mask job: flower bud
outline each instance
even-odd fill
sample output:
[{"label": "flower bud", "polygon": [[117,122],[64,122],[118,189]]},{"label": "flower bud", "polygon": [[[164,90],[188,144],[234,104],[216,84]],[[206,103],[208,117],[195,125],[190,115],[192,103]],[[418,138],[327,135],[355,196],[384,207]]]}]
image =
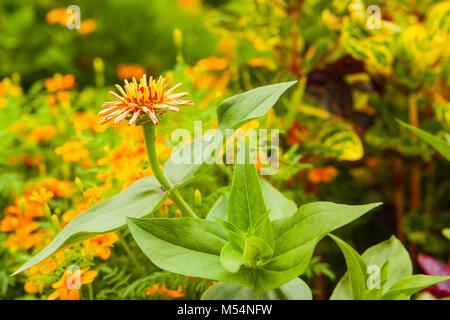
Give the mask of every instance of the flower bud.
[{"label": "flower bud", "polygon": [[202,197],[201,193],[199,189],[196,189],[194,193],[194,201],[196,206],[201,206],[202,201]]}]

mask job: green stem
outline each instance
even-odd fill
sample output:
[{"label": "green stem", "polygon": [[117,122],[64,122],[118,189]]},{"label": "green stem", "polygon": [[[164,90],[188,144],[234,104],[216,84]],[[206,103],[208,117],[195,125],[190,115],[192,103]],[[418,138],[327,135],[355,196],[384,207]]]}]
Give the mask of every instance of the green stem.
[{"label": "green stem", "polygon": [[145,273],[145,271],[142,264],[138,262],[133,252],[129,247],[127,243],[125,238],[126,234],[122,233],[121,232],[119,239],[119,243],[125,251],[133,263],[138,269],[142,269],[143,273],[144,275]]},{"label": "green stem", "polygon": [[156,178],[160,183],[164,189],[168,192],[170,197],[185,216],[191,216],[189,217],[199,218],[193,211],[187,203],[182,197],[178,190],[174,190],[172,185],[164,175],[160,167],[159,162],[157,156],[155,145],[155,126],[151,123],[146,123],[142,125],[144,134],[146,147],[147,152],[151,167]]},{"label": "green stem", "polygon": [[94,295],[92,283],[89,283],[88,285],[89,295],[89,299],[91,300],[95,300]]}]

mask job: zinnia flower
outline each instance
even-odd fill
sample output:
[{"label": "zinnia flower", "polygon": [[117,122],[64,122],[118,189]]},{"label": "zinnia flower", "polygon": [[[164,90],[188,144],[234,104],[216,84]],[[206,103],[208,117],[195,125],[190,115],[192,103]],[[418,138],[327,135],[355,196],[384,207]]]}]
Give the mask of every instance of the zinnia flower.
[{"label": "zinnia flower", "polygon": [[130,116],[129,125],[136,123],[140,115],[144,113],[148,115],[149,119],[157,126],[159,122],[156,116],[168,110],[178,112],[181,110],[176,106],[194,105],[192,101],[180,100],[180,98],[187,96],[189,93],[171,93],[181,86],[181,82],[165,92],[167,86],[165,78],[161,76],[157,81],[151,77],[148,82],[145,73],[138,84],[135,77],[131,83],[125,80],[124,91],[120,85],[115,86],[122,95],[121,96],[112,91],[109,92],[117,101],[103,103],[102,107],[105,108],[97,115],[105,116],[101,121],[102,125],[114,119],[113,126]]}]

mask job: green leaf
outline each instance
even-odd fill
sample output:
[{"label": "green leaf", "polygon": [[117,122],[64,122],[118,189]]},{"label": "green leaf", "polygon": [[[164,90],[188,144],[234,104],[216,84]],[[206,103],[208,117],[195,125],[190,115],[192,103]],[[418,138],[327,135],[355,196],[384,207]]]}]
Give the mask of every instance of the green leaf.
[{"label": "green leaf", "polygon": [[402,295],[410,296],[415,293],[419,292],[419,291],[428,287],[436,284],[443,281],[449,280],[450,276],[437,276],[417,275],[413,275],[398,281],[380,298],[386,300],[393,300],[398,298]]},{"label": "green leaf", "polygon": [[256,294],[252,289],[238,285],[233,283],[219,282],[209,288],[205,291],[201,297],[201,300],[256,300],[257,298]]},{"label": "green leaf", "polygon": [[189,218],[166,219],[162,218],[144,219],[127,218],[127,222],[130,230],[137,244],[148,258],[161,269],[171,272],[196,277],[205,278],[236,283],[248,287],[254,287],[253,273],[251,269],[242,267],[235,273],[230,273],[223,267],[220,257],[222,248],[228,241],[227,232],[217,223],[208,220]]},{"label": "green leaf", "polygon": [[[219,124],[219,132],[224,133],[226,129],[237,128],[249,121],[265,115],[285,91],[297,81],[291,81],[257,88],[229,98],[222,102],[217,109]],[[189,183],[199,171],[206,167],[206,163],[213,163],[213,158],[221,149],[223,145],[223,136],[219,135],[204,135],[185,145],[171,154],[164,166],[163,172],[167,179],[177,188]]]},{"label": "green leaf", "polygon": [[208,163],[213,163],[212,158],[215,154],[213,150],[221,150],[223,141],[214,135],[205,135],[198,138],[174,151],[164,165],[163,172],[166,178],[173,184],[175,188],[179,188],[193,180],[196,173],[205,168]]},{"label": "green leaf", "polygon": [[348,270],[351,286],[352,292],[352,296],[353,300],[361,300],[365,298],[366,292],[366,281],[367,265],[359,254],[349,245],[339,238],[331,234],[328,235],[337,243],[340,248],[345,258]]},{"label": "green leaf", "polygon": [[277,289],[272,290],[260,293],[258,298],[254,290],[235,284],[223,282],[217,283],[205,291],[200,300],[255,300],[259,299],[268,300],[312,300],[312,293],[307,284],[300,279],[296,278]]},{"label": "green leaf", "polygon": [[[394,283],[404,278],[412,275],[412,264],[408,252],[400,241],[393,235],[391,238],[373,246],[368,249],[363,253],[362,257],[368,266],[376,265],[381,268],[388,260],[389,262],[387,273],[388,273],[388,279],[385,285],[385,290],[389,289]],[[330,299],[335,300],[348,300],[352,298],[351,293],[351,288],[347,272],[341,279],[337,285]]]},{"label": "green leaf", "polygon": [[446,142],[427,132],[418,128],[412,126],[403,122],[402,121],[397,119],[397,122],[404,127],[413,132],[421,139],[425,142],[430,145],[436,150],[440,153],[449,161],[450,161],[450,145]]},{"label": "green leaf", "polygon": [[258,259],[263,259],[270,258],[273,254],[273,249],[262,239],[255,236],[251,236],[245,239],[245,246],[243,256],[244,263],[246,263],[253,267],[253,263],[256,265]]},{"label": "green leaf", "polygon": [[[252,235],[260,237],[270,245],[273,249],[274,241],[273,234],[270,222],[268,217],[260,181],[255,165],[250,163],[244,163],[242,164],[236,163],[227,208],[227,215],[228,221],[244,232]],[[239,152],[245,152],[245,156],[246,162],[249,162],[249,151],[247,145]],[[260,220],[261,217],[265,219],[265,222]],[[258,228],[258,225],[263,226]]]},{"label": "green leaf", "polygon": [[207,214],[206,219],[214,221],[214,219],[218,218],[224,221],[227,217],[227,204],[229,196],[229,195],[230,194],[226,193],[219,197],[219,198]]},{"label": "green leaf", "polygon": [[[270,212],[269,213],[269,218],[271,221],[274,220],[288,217],[295,213],[298,209],[295,203],[275,188],[267,181],[261,179],[261,184],[263,195],[267,208]],[[226,219],[227,211],[227,205],[229,194],[227,193],[220,197],[213,206],[205,219],[212,220],[216,217],[223,219]]]},{"label": "green leaf", "polygon": [[126,217],[129,216],[138,218],[150,214],[159,208],[167,197],[166,192],[161,192],[161,186],[154,177],[147,177],[137,181],[120,193],[103,202],[96,205],[79,215],[67,224],[49,245],[36,255],[29,260],[14,273],[14,275],[19,273],[42,261],[57,251],[63,248],[74,244],[99,234],[113,231],[126,225]]},{"label": "green leaf", "polygon": [[297,81],[290,81],[256,88],[235,96],[228,98],[219,105],[217,112],[219,123],[219,130],[231,129],[240,127],[243,124],[251,120],[264,116],[277,101],[282,94],[289,88],[294,85]]},{"label": "green leaf", "polygon": [[220,223],[225,230],[228,231],[228,236],[230,245],[238,252],[242,253],[245,247],[246,235],[246,234],[237,228],[237,227],[230,223],[224,220],[220,219],[216,217],[217,222]]},{"label": "green leaf", "polygon": [[450,228],[444,228],[442,231],[442,235],[446,238],[450,240]]},{"label": "green leaf", "polygon": [[276,245],[275,254],[280,254],[286,252],[317,238],[322,236],[349,223],[375,208],[381,205],[381,203],[376,203],[364,205],[350,205],[338,204],[330,202],[313,202],[302,206],[298,210],[294,215],[288,218],[280,219],[273,221],[273,225],[276,241]]},{"label": "green leaf", "polygon": [[270,211],[269,216],[270,220],[280,219],[291,216],[293,214],[297,211],[297,205],[293,201],[289,199],[285,196],[279,191],[275,188],[266,180],[261,180],[261,185],[264,198],[267,206]]},{"label": "green leaf", "polygon": [[230,241],[221,249],[220,259],[223,266],[228,272],[235,273],[238,271],[243,263],[243,256],[242,252],[240,252],[234,249]]},{"label": "green leaf", "polygon": [[303,273],[307,267],[312,256],[315,246],[320,239],[328,233],[347,224],[380,205],[381,203],[357,206],[352,206],[337,204],[329,202],[314,202],[300,207],[298,211],[292,216],[288,218],[279,219],[272,222],[273,229],[275,237],[275,244],[274,253],[271,259],[256,270],[265,281],[258,282],[260,278],[257,278],[257,286],[261,286],[265,290],[270,290],[279,286],[297,277]]}]

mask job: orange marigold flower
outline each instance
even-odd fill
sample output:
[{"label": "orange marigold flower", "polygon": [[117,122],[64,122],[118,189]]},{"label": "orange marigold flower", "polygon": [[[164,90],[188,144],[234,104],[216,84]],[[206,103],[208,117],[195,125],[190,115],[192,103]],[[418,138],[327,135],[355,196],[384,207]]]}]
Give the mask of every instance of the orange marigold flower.
[{"label": "orange marigold flower", "polygon": [[74,183],[69,180],[61,180],[51,177],[49,177],[43,181],[39,182],[38,185],[43,186],[50,191],[51,191],[58,197],[71,197],[75,190],[73,184]]},{"label": "orange marigold flower", "polygon": [[196,66],[199,70],[204,71],[215,71],[222,70],[228,67],[228,60],[224,58],[212,57],[201,59],[196,63]]},{"label": "orange marigold flower", "polygon": [[181,82],[170,89],[166,91],[167,84],[162,76],[157,80],[150,77],[148,83],[145,73],[138,84],[135,77],[131,83],[125,80],[125,91],[120,85],[115,86],[122,95],[121,96],[112,91],[109,92],[117,101],[103,103],[102,107],[105,108],[97,115],[104,116],[101,122],[103,124],[115,119],[113,125],[117,124],[129,116],[131,117],[128,123],[130,125],[135,123],[142,112],[146,114],[155,125],[158,125],[157,115],[161,114],[168,110],[178,112],[181,110],[174,106],[180,106],[193,105],[193,101],[179,100],[189,94],[187,93],[171,93],[181,86]]},{"label": "orange marigold flower", "polygon": [[98,133],[103,132],[106,128],[98,123],[98,119],[96,115],[92,113],[86,112],[78,112],[72,116],[72,120],[73,124],[75,130],[80,131],[87,130],[85,129],[90,129],[94,132]]},{"label": "orange marigold flower", "polygon": [[99,257],[104,260],[106,260],[110,257],[111,253],[110,246],[120,240],[115,232],[111,232],[106,234],[98,235],[83,242],[86,248],[86,253],[92,253],[95,257]]},{"label": "orange marigold flower", "polygon": [[31,280],[27,280],[24,284],[24,291],[27,293],[37,293],[39,291],[39,287],[35,282]]},{"label": "orange marigold flower", "polygon": [[46,15],[46,19],[47,23],[51,24],[55,24],[58,23],[62,25],[65,26],[70,15],[70,13],[68,13],[66,8],[56,8],[49,11]]},{"label": "orange marigold flower", "polygon": [[159,292],[159,283],[155,283],[157,284],[154,284],[154,286],[149,286],[146,290],[146,295],[151,295]]},{"label": "orange marigold flower", "polygon": [[338,174],[338,172],[336,168],[332,166],[326,166],[328,167],[311,169],[308,174],[308,180],[311,182],[316,184],[320,182],[329,182],[333,180]]},{"label": "orange marigold flower", "polygon": [[174,298],[184,297],[180,284],[177,289],[178,290],[172,290],[167,288],[165,284],[164,284],[160,287],[160,283],[157,283],[152,286],[149,286],[146,290],[146,295],[152,295],[158,293],[162,294],[171,299]]},{"label": "orange marigold flower", "polygon": [[79,33],[84,35],[89,34],[95,31],[96,29],[96,24],[95,20],[91,19],[86,19],[80,23],[80,29],[77,30]]},{"label": "orange marigold flower", "polygon": [[[179,285],[177,289],[178,290],[174,290],[166,289],[165,292],[166,296],[171,299],[175,298],[184,297],[184,293],[182,292],[181,285]],[[165,285],[164,286],[165,288]]]},{"label": "orange marigold flower", "polygon": [[84,147],[84,143],[80,141],[69,141],[64,144],[64,145],[59,147],[55,149],[55,153],[62,156],[64,161],[67,162],[76,162],[86,158],[89,154],[89,151],[85,148]]},{"label": "orange marigold flower", "polygon": [[66,211],[62,216],[62,218],[63,222],[67,223],[77,216],[81,213],[89,209],[89,204],[88,206],[87,202],[82,202],[76,206],[76,209]]},{"label": "orange marigold flower", "polygon": [[59,74],[55,74],[53,78],[47,78],[44,83],[47,90],[51,92],[54,92],[62,90],[68,90],[73,88],[75,84],[75,79],[73,75],[71,74],[63,75]]},{"label": "orange marigold flower", "polygon": [[28,136],[28,138],[32,141],[36,143],[43,142],[52,138],[56,135],[56,128],[52,125],[44,125],[46,126],[38,127],[34,127],[33,129]]},{"label": "orange marigold flower", "polygon": [[49,295],[48,300],[54,300],[58,298],[62,300],[80,300],[79,288],[77,288],[77,281],[75,278],[78,273],[80,277],[79,282],[80,285],[92,283],[94,279],[98,273],[97,271],[88,271],[88,267],[77,272],[65,271],[60,280],[59,280],[52,285],[53,288],[56,289],[53,293]]},{"label": "orange marigold flower", "polygon": [[54,197],[54,193],[51,191],[49,191],[45,188],[39,188],[38,190],[33,192],[29,198],[29,200],[38,204],[42,205],[46,203],[49,200]]}]

